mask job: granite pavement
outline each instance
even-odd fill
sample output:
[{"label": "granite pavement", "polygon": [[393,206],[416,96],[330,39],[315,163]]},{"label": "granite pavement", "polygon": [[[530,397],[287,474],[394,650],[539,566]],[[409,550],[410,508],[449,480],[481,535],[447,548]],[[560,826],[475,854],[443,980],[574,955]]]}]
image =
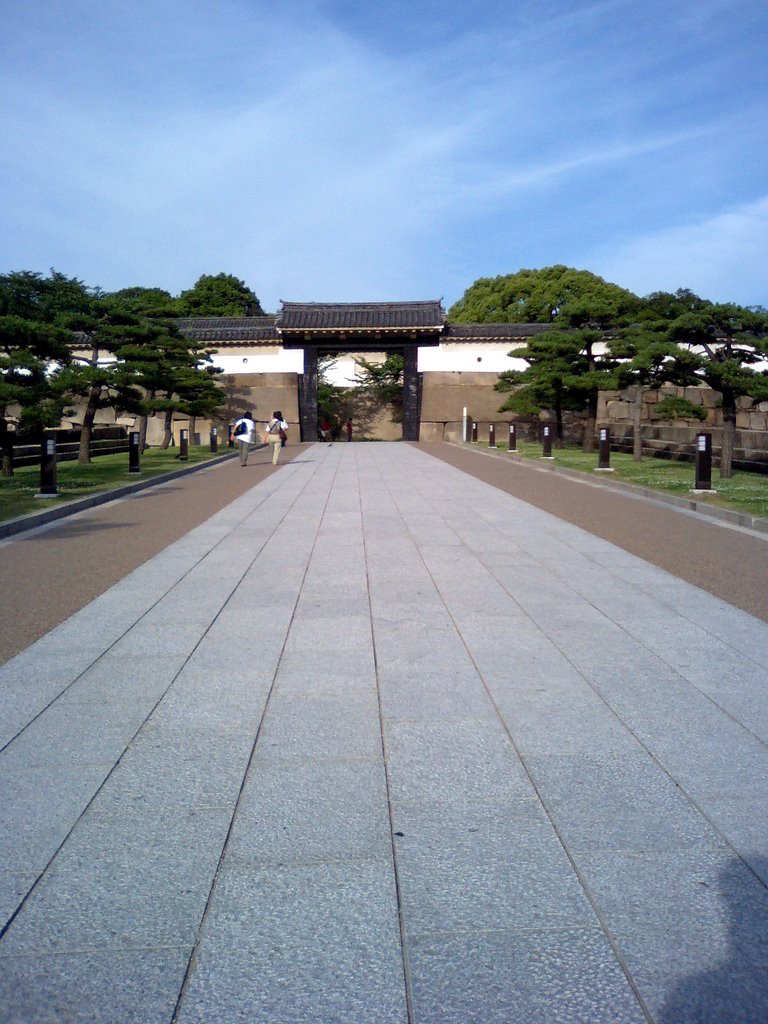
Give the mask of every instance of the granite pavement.
[{"label": "granite pavement", "polygon": [[[0,1020],[9,1024],[72,1022],[350,1024],[635,1024],[763,1024],[768,1017],[768,623],[635,554],[409,444],[312,445],[143,562],[0,667]],[[749,533],[758,560],[768,539]]]}]

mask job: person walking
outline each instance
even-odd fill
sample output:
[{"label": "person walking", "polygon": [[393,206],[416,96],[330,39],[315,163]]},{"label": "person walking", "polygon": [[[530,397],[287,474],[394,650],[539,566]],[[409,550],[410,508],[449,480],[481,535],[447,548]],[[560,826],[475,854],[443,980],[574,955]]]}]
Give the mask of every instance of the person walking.
[{"label": "person walking", "polygon": [[265,435],[265,442],[272,444],[272,464],[277,466],[279,459],[280,451],[283,444],[287,437],[288,424],[283,418],[281,410],[273,411],[272,418],[269,422]]},{"label": "person walking", "polygon": [[234,423],[232,429],[230,436],[230,441],[237,441],[239,445],[240,465],[242,467],[246,466],[250,447],[253,440],[255,428],[255,424],[250,411],[246,411],[243,416]]},{"label": "person walking", "polygon": [[346,425],[347,442],[351,442],[352,438],[353,426],[352,420],[351,418],[347,420]]}]

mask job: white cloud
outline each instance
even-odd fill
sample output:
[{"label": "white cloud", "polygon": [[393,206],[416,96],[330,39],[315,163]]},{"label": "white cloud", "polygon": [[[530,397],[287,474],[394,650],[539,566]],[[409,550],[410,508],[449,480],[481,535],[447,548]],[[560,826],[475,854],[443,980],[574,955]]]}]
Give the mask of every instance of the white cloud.
[{"label": "white cloud", "polygon": [[[686,8],[682,0],[649,0],[652,11],[623,0],[581,5],[551,0],[536,4],[484,3],[470,17],[456,0],[419,8],[412,26],[391,24],[390,13],[340,0],[288,0],[273,6],[253,0],[223,0],[215,5],[175,0],[161,6],[105,0],[95,18],[90,0],[55,5],[29,0],[6,25],[8,58],[0,74],[6,147],[0,158],[0,269],[59,269],[108,288],[142,282],[180,291],[202,273],[228,271],[246,279],[270,308],[281,298],[409,298],[463,290],[477,275],[570,261],[600,272],[587,258],[617,263],[607,238],[620,238],[630,267],[631,239],[653,235],[660,224],[685,223],[759,193],[766,146],[764,93],[742,81],[730,91],[730,78],[701,86],[712,59],[712,33],[723,25],[711,16],[697,25],[696,54],[674,61],[682,41],[673,21]],[[430,16],[451,31],[430,31]]]},{"label": "white cloud", "polygon": [[652,234],[643,235],[614,247],[608,247],[590,256],[590,269],[642,295],[655,291],[674,291],[679,288],[687,288],[712,301],[732,301],[747,305],[768,305],[768,276],[766,272],[766,254],[768,250],[768,196],[694,223],[672,227]]}]

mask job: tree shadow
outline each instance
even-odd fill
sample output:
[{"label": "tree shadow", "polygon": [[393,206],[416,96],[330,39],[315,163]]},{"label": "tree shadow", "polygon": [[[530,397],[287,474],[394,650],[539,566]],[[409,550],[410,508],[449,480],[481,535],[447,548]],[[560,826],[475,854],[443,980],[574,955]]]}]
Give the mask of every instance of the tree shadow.
[{"label": "tree shadow", "polygon": [[768,1020],[768,858],[761,856],[748,857],[749,868],[741,859],[733,858],[718,875],[718,893],[728,913],[729,931],[729,957],[716,967],[683,977],[668,994],[656,1019],[657,1024],[766,1024]]}]

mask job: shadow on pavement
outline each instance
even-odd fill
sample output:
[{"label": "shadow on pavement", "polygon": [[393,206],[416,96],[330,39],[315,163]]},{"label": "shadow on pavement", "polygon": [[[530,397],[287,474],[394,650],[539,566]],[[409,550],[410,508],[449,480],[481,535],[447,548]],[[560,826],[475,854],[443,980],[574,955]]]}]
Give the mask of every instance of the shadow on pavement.
[{"label": "shadow on pavement", "polygon": [[[728,958],[718,966],[683,978],[672,990],[664,1002],[657,1020],[658,1024],[764,1024],[768,1019],[768,891],[760,878],[768,878],[768,859],[762,855],[750,859],[757,878],[738,857],[731,860],[718,876],[718,894],[723,901],[728,915],[730,948]],[[691,917],[690,927],[695,929],[695,917]]]}]

